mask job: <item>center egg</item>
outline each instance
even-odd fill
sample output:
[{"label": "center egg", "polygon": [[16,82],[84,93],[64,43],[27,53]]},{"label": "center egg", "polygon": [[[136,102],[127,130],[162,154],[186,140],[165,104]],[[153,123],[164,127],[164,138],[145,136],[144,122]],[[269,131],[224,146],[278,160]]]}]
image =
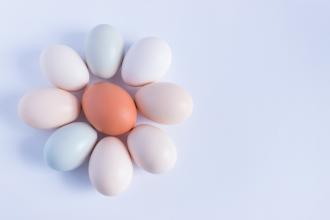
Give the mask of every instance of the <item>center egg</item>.
[{"label": "center egg", "polygon": [[85,115],[87,119],[98,131],[108,135],[119,135],[123,134],[131,129],[135,126],[137,116],[137,112],[135,104],[132,98],[125,90],[118,86],[112,83],[102,82],[103,83],[98,83],[88,86],[84,92],[82,99],[82,107]]}]

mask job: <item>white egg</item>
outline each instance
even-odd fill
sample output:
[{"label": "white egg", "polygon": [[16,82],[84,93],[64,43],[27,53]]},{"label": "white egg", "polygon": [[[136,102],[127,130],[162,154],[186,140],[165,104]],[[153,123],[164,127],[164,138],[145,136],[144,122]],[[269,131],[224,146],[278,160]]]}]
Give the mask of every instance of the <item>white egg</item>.
[{"label": "white egg", "polygon": [[162,173],[168,171],[173,168],[176,162],[177,157],[176,148],[174,144],[170,138],[165,132],[160,129],[150,125],[139,125],[132,130],[129,134],[127,138],[127,142],[130,153],[135,163],[140,167],[151,173]]},{"label": "white egg", "polygon": [[44,153],[45,160],[50,167],[56,170],[61,171],[67,171],[72,170],[78,167],[87,159],[91,152],[96,142],[97,138],[97,133],[91,126],[86,123],[80,122],[74,122],[76,123],[71,123],[56,130],[48,139],[45,146]]},{"label": "white egg", "polygon": [[78,116],[80,112],[80,104],[78,100],[75,96],[68,92],[64,90],[55,88],[49,88],[43,89],[35,90],[24,95],[21,99],[19,103],[18,109],[18,113],[21,119],[31,126],[35,128],[47,129],[54,128],[58,127],[71,122],[75,120]]},{"label": "white egg", "polygon": [[92,184],[101,194],[109,196],[113,196],[117,194],[126,190],[130,184],[132,179],[133,172],[133,168],[130,156],[125,146],[118,138],[112,137],[106,137],[101,140],[96,146],[93,151],[89,163],[89,174],[90,180]]},{"label": "white egg", "polygon": [[55,86],[66,90],[73,91],[81,89],[88,83],[89,79],[89,73],[87,67],[84,62],[81,58],[79,54],[71,48],[67,46],[63,45],[52,45],[45,49],[41,55],[40,60],[40,65],[42,71]]},{"label": "white egg", "polygon": [[140,88],[137,92],[135,96],[135,100],[138,108],[141,113],[147,118],[159,123],[168,124],[174,124],[179,123],[183,121],[189,117],[192,113],[193,106],[193,102],[191,97],[187,91],[175,84],[171,83],[153,83]]},{"label": "white egg", "polygon": [[147,37],[137,42],[130,47],[124,58],[121,71],[122,75],[123,81],[129,85],[134,86],[139,86],[147,84],[158,80],[165,75],[169,68],[171,63],[171,50],[168,44],[163,40],[156,37]]},{"label": "white egg", "polygon": [[121,64],[124,51],[124,41],[120,33],[115,29],[111,26],[106,24],[101,24],[92,29],[89,34],[87,40],[85,50],[86,60],[89,68],[93,74],[99,77],[107,79],[113,76],[117,71]]}]

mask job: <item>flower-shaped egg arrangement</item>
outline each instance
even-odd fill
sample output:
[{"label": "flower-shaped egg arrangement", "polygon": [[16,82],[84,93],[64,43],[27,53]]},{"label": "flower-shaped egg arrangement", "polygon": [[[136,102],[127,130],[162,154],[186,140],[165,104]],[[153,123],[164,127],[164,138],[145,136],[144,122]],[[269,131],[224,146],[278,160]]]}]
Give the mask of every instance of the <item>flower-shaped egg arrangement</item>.
[{"label": "flower-shaped egg arrangement", "polygon": [[[26,94],[21,98],[18,109],[19,115],[26,123],[33,127],[43,129],[59,128],[49,138],[45,144],[44,155],[46,163],[51,167],[59,171],[69,171],[78,167],[89,158],[89,175],[92,185],[101,193],[109,196],[118,194],[129,187],[133,174],[132,160],[140,167],[151,173],[160,173],[168,171],[176,164],[176,148],[173,142],[167,134],[159,128],[146,124],[136,125],[138,111],[147,118],[156,122],[164,124],[173,124],[180,123],[191,115],[193,105],[191,96],[183,89],[176,84],[156,82],[167,72],[171,62],[171,50],[166,42],[156,37],[145,38],[132,45],[124,57],[124,39],[112,26],[103,24],[97,26],[90,32],[86,43],[85,54],[87,66],[77,52],[65,45],[54,45],[47,48],[42,54],[40,60],[41,69],[56,88],[39,89]],[[89,71],[100,78],[109,79],[121,68],[122,80],[129,86],[140,87],[133,98],[122,87],[106,81],[89,85]],[[69,91],[75,91],[84,89],[81,102],[83,113],[90,124],[83,122],[74,122],[80,113],[80,100]],[[127,146],[116,136],[128,133],[127,140]],[[98,132],[107,135],[97,143]]]}]

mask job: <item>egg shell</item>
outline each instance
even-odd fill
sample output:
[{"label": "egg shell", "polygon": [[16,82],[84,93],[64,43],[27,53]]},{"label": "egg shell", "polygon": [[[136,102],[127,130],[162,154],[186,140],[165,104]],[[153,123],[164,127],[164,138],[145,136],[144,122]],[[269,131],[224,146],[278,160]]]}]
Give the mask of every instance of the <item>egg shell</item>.
[{"label": "egg shell", "polygon": [[89,85],[86,89],[83,95],[82,102],[83,110],[88,121],[99,131],[108,135],[119,135],[124,133],[128,131],[135,126],[137,115],[137,111],[133,100],[129,94],[125,90],[118,86],[112,83],[103,82],[92,85]]},{"label": "egg shell", "polygon": [[20,101],[18,107],[18,113],[19,117],[29,125],[35,128],[46,129],[55,128],[71,122],[75,120],[78,116],[80,111],[80,104],[78,100],[75,96],[68,92],[64,90],[55,88],[48,88],[44,89],[41,89],[30,92],[23,96]]},{"label": "egg shell", "polygon": [[78,53],[71,48],[67,46],[63,45],[52,45],[45,49],[42,53],[40,59],[40,64],[42,72],[46,75],[53,85],[59,88],[66,90],[73,91],[78,90],[84,87],[88,83],[89,79],[89,73],[86,65]]},{"label": "egg shell", "polygon": [[92,29],[89,34],[86,42],[85,51],[86,60],[89,68],[93,74],[99,77],[107,79],[113,76],[117,71],[122,61],[123,56],[124,52],[124,41],[120,33],[115,29],[111,26],[106,24],[101,24]]},{"label": "egg shell", "polygon": [[132,179],[133,171],[133,166],[128,152],[126,148],[122,142],[118,138],[112,137],[105,137],[97,144],[92,153],[89,163],[89,174],[90,180],[93,186],[102,194],[108,196],[113,196],[126,190],[130,184]]},{"label": "egg shell", "polygon": [[193,106],[193,102],[191,97],[187,91],[177,85],[170,83],[165,83],[154,83],[143,87],[138,90],[135,96],[135,100],[139,111],[146,117],[156,122],[166,124],[174,124],[179,123],[183,121],[189,117],[192,113]]},{"label": "egg shell", "polygon": [[44,151],[44,157],[47,164],[52,168],[59,171],[69,171],[74,169],[80,166],[87,159],[91,152],[96,142],[97,138],[97,133],[91,126],[86,123],[82,122],[75,122],[64,126],[56,130],[48,139],[45,146]]},{"label": "egg shell", "polygon": [[162,173],[168,171],[173,168],[176,162],[177,156],[176,148],[173,142],[170,138],[165,132],[158,128],[150,125],[139,125],[132,130],[129,134],[127,140],[128,148],[131,155],[135,163],[140,167],[149,172],[154,173]]},{"label": "egg shell", "polygon": [[155,37],[148,37],[142,39],[131,46],[125,56],[123,62],[121,72],[123,81],[129,85],[134,86],[139,86],[147,84],[158,80],[163,77],[170,67],[172,55],[171,54],[171,50],[168,44],[163,40],[159,38]]}]

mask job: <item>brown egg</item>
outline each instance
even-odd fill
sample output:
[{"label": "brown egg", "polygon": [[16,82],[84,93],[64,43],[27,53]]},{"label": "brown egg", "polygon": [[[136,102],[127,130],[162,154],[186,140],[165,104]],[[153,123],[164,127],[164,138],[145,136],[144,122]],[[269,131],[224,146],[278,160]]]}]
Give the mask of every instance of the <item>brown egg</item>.
[{"label": "brown egg", "polygon": [[82,98],[82,104],[83,110],[88,121],[99,131],[108,135],[119,135],[124,133],[128,131],[134,127],[136,122],[137,112],[134,101],[131,97],[125,90],[118,86],[111,83],[104,82],[98,83],[88,86],[85,91]]}]

